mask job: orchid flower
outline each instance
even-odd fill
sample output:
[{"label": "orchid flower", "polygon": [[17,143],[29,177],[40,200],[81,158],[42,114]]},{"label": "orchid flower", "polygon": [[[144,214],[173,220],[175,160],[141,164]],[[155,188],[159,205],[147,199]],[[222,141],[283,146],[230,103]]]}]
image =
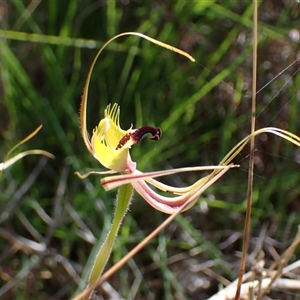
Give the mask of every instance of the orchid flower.
[{"label": "orchid flower", "polygon": [[[82,178],[94,174],[104,175],[116,173],[120,173],[121,175],[106,177],[101,179],[101,183],[105,190],[110,190],[125,184],[131,184],[135,191],[141,195],[148,203],[156,209],[165,213],[171,214],[179,208],[192,197],[196,200],[185,209],[187,209],[195,203],[199,196],[198,192],[202,186],[220,171],[228,167],[224,165],[204,167],[192,167],[153,172],[143,173],[137,169],[137,164],[132,161],[130,154],[131,147],[136,144],[147,134],[151,135],[150,139],[156,141],[160,139],[162,134],[161,129],[149,126],[145,126],[135,129],[131,127],[125,130],[120,127],[120,107],[116,104],[109,104],[104,111],[104,117],[100,121],[98,125],[93,131],[91,139],[88,136],[86,124],[86,117],[88,90],[91,74],[96,61],[98,57],[105,47],[112,41],[120,36],[129,35],[136,35],[146,39],[158,45],[166,48],[187,57],[192,61],[195,61],[193,57],[179,49],[153,39],[140,33],[128,32],[116,36],[109,40],[98,52],[92,64],[88,74],[83,93],[81,106],[80,117],[81,131],[85,144],[90,152],[100,163],[103,166],[110,170],[103,172],[90,172],[81,176],[77,171],[76,174]],[[199,180],[189,187],[175,187],[164,184],[154,179],[156,177],[169,175],[182,172],[201,171],[199,170],[213,170],[213,174]],[[161,195],[152,189],[150,185],[162,191],[171,194],[170,197]]]},{"label": "orchid flower", "polygon": [[[92,174],[109,175],[119,173],[119,175],[105,177],[100,180],[105,190],[110,190],[120,186],[117,197],[113,221],[105,241],[96,256],[90,274],[88,282],[88,286],[92,286],[98,279],[102,272],[109,257],[120,226],[130,204],[134,190],[151,205],[156,209],[165,213],[172,214],[173,218],[177,214],[192,207],[202,193],[234,165],[222,164],[218,166],[200,167],[192,167],[143,173],[137,169],[137,164],[132,161],[130,154],[131,147],[139,142],[145,135],[150,134],[150,139],[156,141],[160,139],[162,134],[161,129],[149,126],[143,126],[134,130],[132,125],[129,129],[125,130],[120,127],[120,107],[116,104],[109,104],[104,111],[104,115],[93,132],[90,140],[86,124],[88,89],[93,68],[99,56],[104,49],[110,42],[119,37],[127,35],[135,35],[146,39],[160,46],[168,49],[187,57],[192,61],[195,61],[193,57],[179,49],[158,41],[140,33],[132,32],[127,32],[115,36],[103,45],[96,55],[89,70],[85,84],[81,103],[80,118],[81,131],[84,142],[88,150],[99,162],[104,167],[109,170],[102,172],[93,171],[82,175],[76,171],[76,173],[80,178],[84,178]],[[211,174],[202,178],[192,185],[185,187],[176,187],[164,184],[154,178],[182,172],[200,171],[202,170],[212,170]],[[150,185],[163,192],[171,195],[169,196],[159,195]],[[89,299],[89,294],[83,299]]]},{"label": "orchid flower", "polygon": [[[144,245],[163,228],[173,220],[179,213],[192,207],[203,192],[230,169],[238,166],[231,164],[233,160],[254,136],[264,133],[272,133],[287,140],[300,147],[300,138],[292,133],[273,127],[263,128],[253,132],[237,144],[223,159],[218,166],[191,167],[143,173],[137,169],[137,163],[132,160],[130,154],[131,147],[139,142],[145,135],[150,134],[150,139],[156,141],[160,139],[162,135],[161,129],[149,126],[143,126],[134,130],[133,126],[126,130],[120,128],[120,107],[116,104],[109,104],[104,111],[104,115],[93,132],[90,140],[86,124],[88,89],[93,68],[99,56],[106,46],[116,38],[127,35],[135,35],[146,39],[160,46],[178,53],[195,62],[194,58],[185,52],[140,33],[132,32],[127,32],[115,36],[103,45],[96,55],[89,70],[83,92],[80,114],[81,131],[85,145],[89,151],[107,171],[101,172],[93,171],[82,175],[76,172],[80,178],[84,178],[92,174],[109,175],[101,179],[102,186],[106,191],[119,187],[116,204],[116,210],[110,230],[104,243],[96,256],[90,275],[88,287],[84,293],[84,299],[89,299],[90,294],[98,282],[105,279],[99,279],[108,259],[120,226],[130,203],[134,190],[151,205],[158,210],[171,215],[168,219],[135,248],[139,249]],[[154,178],[183,172],[200,171],[203,170],[213,170],[210,174],[200,179],[190,186],[184,187],[176,187],[164,184]],[[132,251],[128,256],[118,263],[118,268],[136,252]],[[162,195],[155,191],[152,186],[169,196]],[[79,295],[76,299],[81,299]]]},{"label": "orchid flower", "polygon": [[35,135],[36,135],[38,131],[42,128],[42,125],[40,125],[40,126],[25,138],[12,148],[8,153],[4,162],[0,163],[0,172],[11,166],[13,164],[24,157],[28,155],[42,155],[46,156],[50,158],[54,158],[54,156],[50,153],[46,151],[38,149],[36,149],[24,151],[20,153],[9,159],[8,158],[13,151],[18,147],[29,140],[30,139]]}]

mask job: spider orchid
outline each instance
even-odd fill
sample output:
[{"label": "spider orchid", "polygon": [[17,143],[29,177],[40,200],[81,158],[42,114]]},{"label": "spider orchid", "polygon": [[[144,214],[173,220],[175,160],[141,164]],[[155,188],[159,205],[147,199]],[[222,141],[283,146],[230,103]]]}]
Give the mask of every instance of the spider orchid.
[{"label": "spider orchid", "polygon": [[[80,116],[81,131],[86,147],[90,152],[100,163],[103,166],[109,170],[105,172],[90,172],[81,176],[77,171],[76,174],[82,178],[84,178],[91,174],[97,174],[104,175],[116,173],[120,173],[121,175],[110,176],[101,179],[101,183],[105,190],[109,190],[127,184],[131,184],[135,191],[141,195],[148,203],[156,209],[165,213],[171,214],[189,201],[190,203],[185,210],[191,207],[196,201],[202,191],[201,187],[205,185],[209,182],[213,183],[212,179],[224,169],[228,170],[228,166],[224,165],[204,167],[192,167],[144,173],[137,169],[137,164],[132,161],[130,154],[130,148],[137,143],[147,134],[151,135],[150,139],[156,141],[160,139],[162,134],[160,128],[156,128],[149,126],[145,126],[135,129],[131,127],[127,130],[123,130],[120,126],[120,107],[116,104],[107,106],[104,112],[104,118],[100,120],[99,124],[93,131],[91,139],[89,139],[87,131],[86,120],[88,89],[90,79],[93,68],[98,57],[105,47],[113,40],[121,36],[128,35],[136,35],[146,39],[160,46],[164,47],[187,57],[192,61],[196,61],[190,55],[178,49],[139,33],[128,32],[116,36],[109,40],[98,52],[90,68],[84,88],[81,105]],[[212,174],[202,178],[192,185],[187,187],[175,187],[164,184],[153,178],[163,176],[183,172],[200,171],[201,170],[213,170]],[[157,193],[150,185],[163,192],[167,192],[171,196],[164,196]]]},{"label": "spider orchid", "polygon": [[[107,106],[104,112],[104,116],[94,130],[90,140],[87,130],[86,122],[88,89],[92,71],[97,59],[105,47],[112,41],[120,36],[131,35],[135,35],[146,39],[158,45],[178,53],[190,59],[191,61],[195,61],[190,55],[178,49],[139,33],[131,32],[127,32],[115,36],[103,45],[96,55],[89,70],[83,92],[81,104],[80,117],[81,131],[85,145],[91,154],[108,170],[104,172],[99,172],[93,171],[82,175],[77,172],[75,173],[81,178],[85,178],[91,174],[110,175],[116,173],[120,173],[120,175],[115,175],[102,178],[101,183],[105,190],[110,190],[120,186],[116,201],[115,212],[111,226],[106,238],[95,258],[94,263],[91,269],[87,287],[92,287],[98,279],[104,268],[109,257],[123,219],[129,207],[134,190],[139,194],[152,206],[158,210],[172,215],[168,218],[169,222],[178,214],[194,205],[200,195],[211,185],[234,165],[224,164],[217,166],[184,168],[144,173],[137,169],[137,164],[132,161],[130,154],[131,147],[136,144],[147,134],[151,135],[150,140],[160,140],[162,134],[161,129],[149,126],[145,126],[135,129],[131,126],[128,130],[123,130],[120,126],[120,107],[116,104]],[[191,186],[185,187],[175,187],[164,184],[153,178],[182,172],[199,171],[201,170],[214,170],[211,174],[199,180]],[[149,186],[151,185],[162,192],[172,194],[169,197],[161,195]],[[91,298],[92,289],[82,299],[86,300]]]},{"label": "spider orchid", "polygon": [[5,158],[4,162],[0,163],[0,172],[6,169],[12,165],[19,160],[28,155],[42,155],[46,156],[50,158],[54,158],[54,156],[50,153],[46,151],[38,149],[36,149],[24,151],[20,153],[9,159],[8,158],[13,151],[22,144],[26,142],[30,139],[35,135],[36,135],[38,131],[42,128],[42,125],[41,124],[38,128],[21,141],[10,150],[6,156],[6,160]]},{"label": "spider orchid", "polygon": [[[109,190],[120,187],[116,200],[115,212],[111,226],[106,238],[95,258],[90,274],[86,290],[75,299],[88,300],[93,290],[101,280],[99,280],[110,254],[123,219],[130,204],[132,196],[134,190],[152,206],[158,210],[171,215],[154,231],[119,263],[117,269],[130,257],[131,257],[180,213],[192,207],[202,193],[231,168],[238,166],[231,164],[233,160],[253,137],[263,133],[272,133],[287,140],[300,147],[300,138],[292,133],[273,127],[263,128],[255,131],[238,143],[222,160],[218,166],[192,167],[144,173],[137,169],[137,164],[132,161],[130,154],[131,147],[139,142],[146,134],[151,134],[150,139],[156,141],[160,139],[162,134],[160,128],[145,126],[135,129],[131,126],[128,130],[123,130],[120,126],[120,107],[116,104],[109,104],[104,111],[104,116],[94,130],[90,140],[86,124],[88,89],[93,68],[100,54],[109,43],[119,37],[127,35],[135,35],[146,39],[156,44],[185,56],[191,60],[195,61],[190,55],[178,49],[139,33],[133,32],[127,32],[115,36],[103,45],[96,55],[89,70],[85,84],[81,104],[80,117],[81,131],[85,145],[91,154],[108,170],[103,172],[92,171],[82,175],[76,172],[79,177],[84,178],[91,174],[110,175],[101,179],[101,183],[105,190]],[[176,187],[164,184],[154,178],[182,172],[200,171],[202,170],[213,170],[210,174],[200,179],[190,186],[184,187]],[[170,196],[162,195],[155,191],[152,187],[156,189]],[[117,173],[120,175],[111,175]]]}]

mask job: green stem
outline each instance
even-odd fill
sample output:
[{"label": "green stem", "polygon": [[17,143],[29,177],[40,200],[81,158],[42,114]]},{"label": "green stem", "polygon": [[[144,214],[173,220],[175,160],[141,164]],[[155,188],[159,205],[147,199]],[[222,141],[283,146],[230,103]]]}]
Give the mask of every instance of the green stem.
[{"label": "green stem", "polygon": [[[121,224],[125,216],[131,201],[133,193],[133,188],[129,183],[120,187],[117,195],[115,212],[112,224],[107,236],[97,255],[93,266],[90,275],[88,285],[90,285],[97,281],[100,276],[101,275],[110,255]],[[88,296],[85,300],[90,298]]]}]

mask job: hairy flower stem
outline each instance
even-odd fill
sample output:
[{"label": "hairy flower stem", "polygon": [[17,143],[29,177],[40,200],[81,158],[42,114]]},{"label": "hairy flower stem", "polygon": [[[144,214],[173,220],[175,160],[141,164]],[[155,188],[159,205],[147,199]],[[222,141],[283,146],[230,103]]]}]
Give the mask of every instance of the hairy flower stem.
[{"label": "hairy flower stem", "polygon": [[[89,286],[96,282],[102,273],[105,266],[109,258],[116,238],[118,234],[119,229],[129,207],[133,194],[133,188],[129,183],[120,187],[117,195],[115,211],[114,218],[107,236],[96,257],[90,275],[88,285]],[[90,295],[84,298],[85,300],[89,299]]]}]

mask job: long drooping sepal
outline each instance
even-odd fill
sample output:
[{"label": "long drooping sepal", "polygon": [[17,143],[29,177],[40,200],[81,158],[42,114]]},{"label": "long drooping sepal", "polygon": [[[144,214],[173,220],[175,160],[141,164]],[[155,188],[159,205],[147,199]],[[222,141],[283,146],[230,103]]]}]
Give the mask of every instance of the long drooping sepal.
[{"label": "long drooping sepal", "polygon": [[[131,174],[118,175],[107,177],[101,179],[101,183],[105,190],[108,191],[128,183],[131,183],[136,180],[144,180],[161,190],[173,194],[181,194],[190,190],[190,187],[179,188],[167,185],[159,182],[152,178],[166,176],[186,172],[206,171],[211,170],[221,170],[228,167],[224,165],[224,166],[218,165],[220,166],[209,166],[191,167],[179,168],[167,170],[143,173],[138,170]],[[239,165],[233,165],[230,167],[239,167]]]},{"label": "long drooping sepal", "polygon": [[[133,189],[131,185],[127,184],[120,187],[119,191],[117,195],[116,203],[115,212],[112,224],[108,234],[100,250],[96,256],[96,258],[90,274],[88,286],[94,284],[101,275],[110,255],[121,224],[123,220],[130,205],[133,194]],[[85,300],[89,300],[89,297],[86,297]]]},{"label": "long drooping sepal", "polygon": [[[137,171],[133,174],[112,176],[103,179],[102,182],[105,188],[112,188],[125,183],[130,183],[139,194],[154,208],[165,213],[170,214],[184,206],[187,201],[189,201],[194,196],[196,201],[203,186],[204,186],[226,168],[238,167],[235,165],[231,165],[227,166],[217,166],[203,167],[185,168],[163,171],[144,173]],[[214,170],[211,174],[202,178],[192,185],[185,188],[175,188],[162,184],[157,181],[155,182],[155,186],[164,191],[174,194],[178,194],[180,196],[164,196],[159,194],[155,191],[147,184],[146,180],[154,177],[170,175],[174,173],[194,171],[207,170],[207,169]],[[193,203],[185,209],[189,209],[194,203]],[[167,187],[167,191],[163,189]]]},{"label": "long drooping sepal", "polygon": [[250,140],[252,136],[256,136],[265,133],[271,133],[280,137],[290,142],[299,147],[300,147],[300,137],[292,133],[279,128],[273,127],[267,127],[260,129],[251,134],[246,137],[241,141],[233,148],[231,150],[222,160],[219,165],[224,165],[228,164],[233,161],[233,160],[240,152]]},{"label": "long drooping sepal", "polygon": [[125,32],[115,36],[105,43],[100,49],[96,55],[94,59],[88,72],[87,78],[84,86],[81,103],[80,114],[80,124],[82,136],[85,144],[88,150],[94,155],[94,150],[91,142],[89,136],[87,129],[87,118],[86,116],[87,112],[87,108],[88,90],[92,72],[96,62],[99,56],[109,43],[118,38],[124,36],[132,35],[140,37],[146,39],[151,42],[157,45],[165,48],[180,54],[186,57],[194,62],[196,60],[192,56],[185,52],[177,48],[167,44],[159,41],[141,33],[135,32]]}]

